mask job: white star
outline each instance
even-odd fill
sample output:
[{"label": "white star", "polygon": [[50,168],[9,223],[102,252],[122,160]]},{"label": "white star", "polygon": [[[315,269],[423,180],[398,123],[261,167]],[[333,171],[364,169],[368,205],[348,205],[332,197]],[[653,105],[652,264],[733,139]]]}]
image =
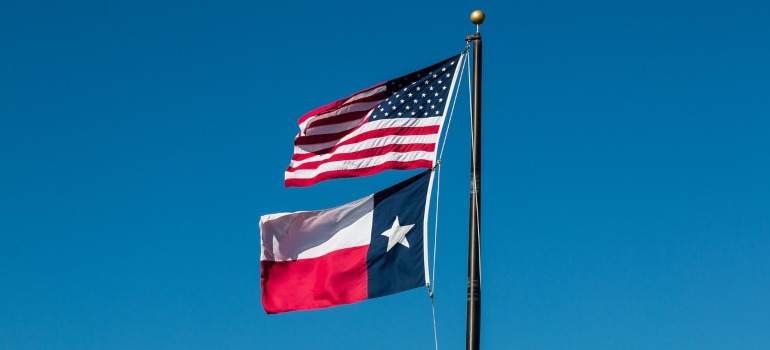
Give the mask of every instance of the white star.
[{"label": "white star", "polygon": [[381,235],[388,237],[388,244],[386,252],[391,250],[396,244],[400,244],[408,248],[410,247],[407,239],[406,238],[406,234],[410,232],[415,225],[414,224],[402,226],[400,225],[398,217],[396,216],[391,228],[382,233]]}]

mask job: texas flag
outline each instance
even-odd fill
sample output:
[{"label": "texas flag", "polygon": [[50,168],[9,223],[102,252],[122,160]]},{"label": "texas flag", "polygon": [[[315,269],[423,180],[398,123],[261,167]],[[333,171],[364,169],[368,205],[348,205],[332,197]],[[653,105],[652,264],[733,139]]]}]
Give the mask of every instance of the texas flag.
[{"label": "texas flag", "polygon": [[261,217],[261,282],[263,307],[268,314],[299,310],[319,309],[397,293],[427,284],[426,239],[427,216],[433,172],[429,170],[389,188],[353,202],[331,209],[290,213],[269,214]]}]

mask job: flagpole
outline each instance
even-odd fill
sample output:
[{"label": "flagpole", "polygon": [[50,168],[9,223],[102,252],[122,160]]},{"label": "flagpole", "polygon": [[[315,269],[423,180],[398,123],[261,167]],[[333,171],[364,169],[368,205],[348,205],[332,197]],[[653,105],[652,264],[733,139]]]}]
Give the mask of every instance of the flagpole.
[{"label": "flagpole", "polygon": [[471,175],[469,237],[468,272],[467,317],[466,350],[479,350],[481,301],[480,259],[479,238],[480,233],[481,191],[481,92],[482,42],[479,27],[485,20],[484,12],[476,10],[471,13],[471,22],[476,25],[476,33],[465,38],[467,42],[473,42],[473,67],[472,118]]}]

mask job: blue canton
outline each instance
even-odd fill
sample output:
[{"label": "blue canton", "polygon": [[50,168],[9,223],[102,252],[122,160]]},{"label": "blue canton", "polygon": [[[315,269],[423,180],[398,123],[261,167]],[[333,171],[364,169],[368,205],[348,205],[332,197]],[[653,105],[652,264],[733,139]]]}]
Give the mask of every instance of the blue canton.
[{"label": "blue canton", "polygon": [[449,97],[449,93],[456,66],[459,62],[460,55],[453,57],[421,70],[387,82],[387,91],[390,96],[374,109],[369,120],[400,118],[421,118],[442,116]]}]

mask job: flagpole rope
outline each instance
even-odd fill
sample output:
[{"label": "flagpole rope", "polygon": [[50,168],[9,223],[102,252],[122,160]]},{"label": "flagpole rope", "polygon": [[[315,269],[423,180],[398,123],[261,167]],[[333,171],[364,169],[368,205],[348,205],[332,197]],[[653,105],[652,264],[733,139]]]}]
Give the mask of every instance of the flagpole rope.
[{"label": "flagpole rope", "polygon": [[[438,219],[438,210],[441,178],[440,173],[440,163],[443,156],[444,149],[447,140],[457,98],[460,89],[456,89],[449,115],[449,118],[447,122],[447,127],[444,134],[443,140],[439,154],[437,165],[437,180],[436,203],[436,210],[434,228],[434,240],[433,263],[431,283],[433,290],[430,295],[435,291],[436,260],[437,252],[437,245]],[[461,78],[467,66],[468,57],[466,54],[459,73]]]},{"label": "flagpole rope", "polygon": [[[430,281],[427,286],[428,291],[431,304],[434,335],[434,343],[437,350],[438,350],[437,320],[434,298],[434,291],[435,267],[436,259],[435,261],[436,251],[437,230],[438,214],[439,210],[438,205],[438,201],[440,190],[440,164],[436,162],[436,166],[431,170],[435,172],[436,184],[436,199],[435,214],[436,222],[434,225],[434,238],[433,271]],[[427,216],[425,221],[427,229]],[[427,241],[423,243],[427,245]],[[430,198],[427,199],[429,202]],[[427,274],[427,267],[426,272]]]},{"label": "flagpole rope", "polygon": [[[441,145],[436,164],[434,168],[436,172],[436,191],[434,225],[433,254],[432,269],[429,286],[427,286],[431,303],[434,332],[434,342],[436,350],[438,350],[437,322],[434,296],[435,288],[436,268],[437,246],[438,234],[440,189],[441,177],[441,172],[440,165],[443,155],[457,99],[460,89],[456,89],[452,98],[452,105],[450,111],[446,129],[443,136]],[[468,56],[464,55],[459,74],[461,80],[468,63]],[[464,53],[467,53],[469,47],[467,44]]]},{"label": "flagpole rope", "polygon": [[[441,148],[439,152],[438,160],[439,164],[442,158],[448,135],[452,120],[454,109],[457,101],[457,97],[460,89],[459,88],[454,91],[454,95],[452,98],[452,105],[450,111],[446,129],[444,133],[443,141],[441,145]],[[466,64],[468,61],[468,55],[466,54],[462,63],[459,74],[462,79],[463,72],[467,66]],[[466,46],[465,52],[467,53],[468,47]]]},{"label": "flagpole rope", "polygon": [[433,296],[431,294],[431,299],[430,297],[432,310],[433,319],[434,333],[434,337],[435,349],[438,350],[438,342],[437,331],[436,312],[435,305]]},{"label": "flagpole rope", "polygon": [[[481,246],[480,233],[481,230],[480,225],[480,215],[478,205],[478,203],[472,203],[473,208],[472,209],[476,215],[475,216],[476,221],[473,223],[476,227],[476,233],[478,244],[478,251],[479,257],[478,261],[479,267],[479,283],[482,278]],[[471,82],[471,74],[469,68],[468,73],[468,92],[469,94],[470,120],[471,125],[473,125],[473,100]],[[478,189],[476,186],[478,181],[471,181],[473,188],[473,193],[477,193]],[[471,148],[473,148],[474,142],[474,133],[471,127]],[[473,179],[477,179],[476,167],[472,167]],[[473,164],[476,164],[475,152],[472,152],[471,156],[473,159]],[[470,60],[469,56],[467,59]]]},{"label": "flagpole rope", "polygon": [[[440,175],[440,165],[443,155],[445,145],[447,140],[457,98],[460,89],[456,89],[454,92],[453,101],[450,111],[446,129],[442,141],[441,148],[439,152],[438,160],[436,165],[437,173],[436,195],[434,231],[434,243],[431,279],[431,289],[429,289],[431,299],[435,290],[436,263],[437,249],[438,219],[441,176]],[[468,56],[465,54],[459,73],[461,78],[467,66]]]},{"label": "flagpole rope", "polygon": [[434,220],[434,234],[433,247],[434,245],[433,254],[431,285],[432,289],[430,294],[432,300],[435,289],[436,267],[437,245],[437,241],[439,208],[440,187],[441,179],[441,171],[439,166],[437,170],[436,191],[436,199]]},{"label": "flagpole rope", "polygon": [[[452,99],[452,105],[450,111],[446,129],[444,135],[436,166],[437,173],[436,196],[436,206],[434,228],[434,243],[432,268],[431,279],[431,290],[429,290],[431,297],[435,291],[436,261],[437,251],[437,237],[439,220],[438,219],[441,176],[440,165],[443,155],[452,119],[457,98],[460,89],[456,89],[455,94]],[[461,78],[467,66],[468,57],[466,54],[459,73]]]}]

